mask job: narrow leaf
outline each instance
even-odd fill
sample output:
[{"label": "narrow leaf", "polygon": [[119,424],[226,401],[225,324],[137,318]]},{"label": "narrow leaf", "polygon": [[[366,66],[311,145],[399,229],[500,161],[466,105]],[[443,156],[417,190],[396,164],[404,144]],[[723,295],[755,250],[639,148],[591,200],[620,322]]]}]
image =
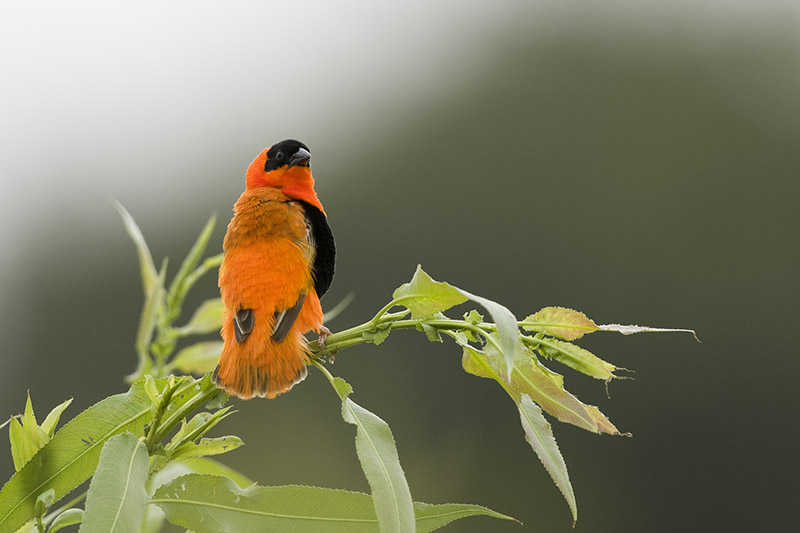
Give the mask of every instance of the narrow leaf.
[{"label": "narrow leaf", "polygon": [[527,394],[522,394],[518,407],[522,424],[527,440],[567,501],[573,516],[573,526],[577,519],[577,507],[573,489],[570,482],[565,462],[553,436],[550,424],[546,421],[539,407],[530,398]]},{"label": "narrow leaf", "polygon": [[343,391],[339,393],[342,400],[342,415],[345,421],[357,426],[356,449],[361,465],[370,486],[376,514],[378,518],[382,532],[397,532],[414,531],[414,516],[413,505],[408,484],[401,466],[394,439],[387,423],[369,411],[350,400],[349,395],[352,390],[343,380],[336,379],[348,387],[340,386]]},{"label": "narrow leaf", "polygon": [[196,343],[180,350],[173,359],[169,366],[184,373],[199,374],[204,374],[213,371],[217,363],[222,350],[223,341],[205,341]]},{"label": "narrow leaf", "polygon": [[697,342],[700,342],[695,331],[691,329],[680,329],[658,328],[634,325],[608,324],[598,326],[598,329],[604,331],[614,331],[624,335],[628,335],[645,332],[682,332],[691,333]]},{"label": "narrow leaf", "polygon": [[527,331],[536,331],[567,340],[575,340],[586,334],[597,330],[598,326],[583,313],[571,309],[560,307],[546,307],[536,313],[525,318],[522,324],[522,328]]},{"label": "narrow leaf", "polygon": [[146,446],[134,434],[125,432],[109,439],[103,447],[97,469],[92,479],[87,497],[85,514],[80,529],[84,533],[139,533],[149,497],[145,487],[148,475],[148,456]]},{"label": "narrow leaf", "polygon": [[174,278],[168,292],[169,306],[172,308],[180,305],[186,292],[187,286],[187,277],[196,267],[205,250],[216,222],[216,215],[212,215],[209,219],[184,260]]},{"label": "narrow leaf", "polygon": [[208,474],[218,476],[225,476],[231,479],[241,488],[245,488],[254,484],[255,482],[240,472],[216,460],[206,457],[194,457],[180,460],[178,463],[184,465],[194,473],[203,474]]},{"label": "narrow leaf", "polygon": [[128,393],[109,397],[92,406],[62,427],[54,436],[28,463],[7,482],[0,492],[0,531],[14,531],[33,516],[36,497],[44,491],[53,487],[56,501],[90,477],[97,467],[102,447],[109,438],[127,430],[137,435],[142,435],[144,426],[152,417],[152,404],[145,393],[141,384],[135,384]]},{"label": "narrow leaf", "polygon": [[[253,487],[242,489],[225,477],[194,474],[190,474],[175,479],[159,488],[151,501],[163,509],[171,523],[197,531],[234,532],[240,533],[271,531],[291,532],[375,532],[378,528],[378,521],[369,494],[305,486]],[[481,506],[460,504],[433,505],[414,502],[413,509],[416,514],[416,532],[430,532],[459,518],[482,515],[503,519],[513,519]],[[415,531],[414,523],[405,531]]]},{"label": "narrow leaf", "polygon": [[556,339],[539,339],[538,335],[534,342],[538,342],[538,351],[546,357],[552,358],[574,369],[592,377],[606,381],[616,377],[613,373],[618,367],[601,359],[585,349],[574,344]]},{"label": "narrow leaf", "polygon": [[130,214],[122,205],[119,201],[114,200],[113,204],[120,214],[128,234],[135,244],[139,258],[141,276],[145,295],[149,294],[158,276],[151,254],[141,231],[133,218]]},{"label": "narrow leaf", "polygon": [[225,437],[207,438],[201,439],[198,443],[188,442],[179,447],[173,456],[173,460],[180,460],[192,457],[198,457],[222,454],[233,450],[243,445],[243,441],[238,436],[223,436]]},{"label": "narrow leaf", "polygon": [[224,306],[220,297],[203,301],[195,311],[187,324],[177,330],[181,335],[202,334],[217,331],[222,327],[222,314]]},{"label": "narrow leaf", "polygon": [[447,283],[435,281],[418,265],[412,280],[396,289],[393,294],[393,301],[408,308],[412,314],[412,318],[424,318],[443,311],[467,300],[460,290]]},{"label": "narrow leaf", "polygon": [[41,426],[42,430],[46,432],[50,438],[52,437],[61,415],[66,408],[72,403],[72,399],[68,399],[51,410],[44,421]]},{"label": "narrow leaf", "polygon": [[501,514],[483,506],[466,504],[445,504],[437,505],[415,502],[414,507],[416,521],[417,533],[424,533],[436,530],[458,519],[473,516],[482,515],[500,519],[511,520],[516,520],[509,516]]},{"label": "narrow leaf", "polygon": [[54,533],[64,528],[65,527],[81,523],[85,512],[81,509],[73,508],[72,509],[68,509],[59,514],[53,521],[48,530],[48,533]]}]

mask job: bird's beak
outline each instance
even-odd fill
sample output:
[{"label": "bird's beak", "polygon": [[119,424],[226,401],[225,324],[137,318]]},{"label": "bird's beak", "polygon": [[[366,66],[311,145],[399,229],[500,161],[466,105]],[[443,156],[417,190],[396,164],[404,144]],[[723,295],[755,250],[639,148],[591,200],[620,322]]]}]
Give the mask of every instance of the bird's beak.
[{"label": "bird's beak", "polygon": [[291,157],[288,163],[288,167],[299,166],[310,167],[310,162],[311,156],[310,152],[303,148],[299,148],[297,152]]}]

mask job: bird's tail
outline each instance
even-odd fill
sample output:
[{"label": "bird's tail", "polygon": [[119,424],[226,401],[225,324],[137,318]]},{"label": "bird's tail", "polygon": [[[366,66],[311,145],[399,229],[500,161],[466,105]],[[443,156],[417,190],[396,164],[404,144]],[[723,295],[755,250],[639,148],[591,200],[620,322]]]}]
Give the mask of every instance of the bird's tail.
[{"label": "bird's tail", "polygon": [[235,342],[233,321],[226,311],[221,334],[224,340],[223,350],[219,362],[212,376],[213,382],[227,393],[243,399],[249,399],[255,396],[271,398],[288,391],[296,384],[304,379],[307,374],[306,366],[309,355],[305,338],[299,330],[293,330],[280,342],[276,342],[270,337],[271,325],[266,321],[256,322],[254,329],[248,337],[240,344]]}]

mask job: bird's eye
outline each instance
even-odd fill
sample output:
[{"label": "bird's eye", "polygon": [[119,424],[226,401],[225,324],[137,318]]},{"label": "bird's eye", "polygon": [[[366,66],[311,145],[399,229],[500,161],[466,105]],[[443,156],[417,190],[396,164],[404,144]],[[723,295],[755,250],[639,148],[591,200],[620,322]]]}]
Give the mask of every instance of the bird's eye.
[{"label": "bird's eye", "polygon": [[284,157],[284,153],[281,151],[279,151],[275,156],[276,159],[278,160],[282,160]]}]

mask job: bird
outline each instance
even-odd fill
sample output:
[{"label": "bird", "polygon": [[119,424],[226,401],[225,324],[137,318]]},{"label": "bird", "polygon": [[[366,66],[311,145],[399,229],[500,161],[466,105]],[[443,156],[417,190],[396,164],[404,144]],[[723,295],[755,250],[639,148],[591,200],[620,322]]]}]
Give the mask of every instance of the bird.
[{"label": "bird", "polygon": [[227,393],[242,399],[257,397],[273,398],[288,391],[306,377],[310,352],[304,335],[310,331],[318,333],[321,348],[330,331],[324,326],[320,299],[328,290],[334,277],[336,253],[334,238],[324,209],[314,189],[309,148],[299,140],[287,139],[265,149],[256,156],[246,172],[245,190],[234,204],[234,214],[227,228],[223,243],[223,259],[219,269],[218,283],[224,308],[221,332],[223,347],[217,366],[212,375],[213,382]]}]

